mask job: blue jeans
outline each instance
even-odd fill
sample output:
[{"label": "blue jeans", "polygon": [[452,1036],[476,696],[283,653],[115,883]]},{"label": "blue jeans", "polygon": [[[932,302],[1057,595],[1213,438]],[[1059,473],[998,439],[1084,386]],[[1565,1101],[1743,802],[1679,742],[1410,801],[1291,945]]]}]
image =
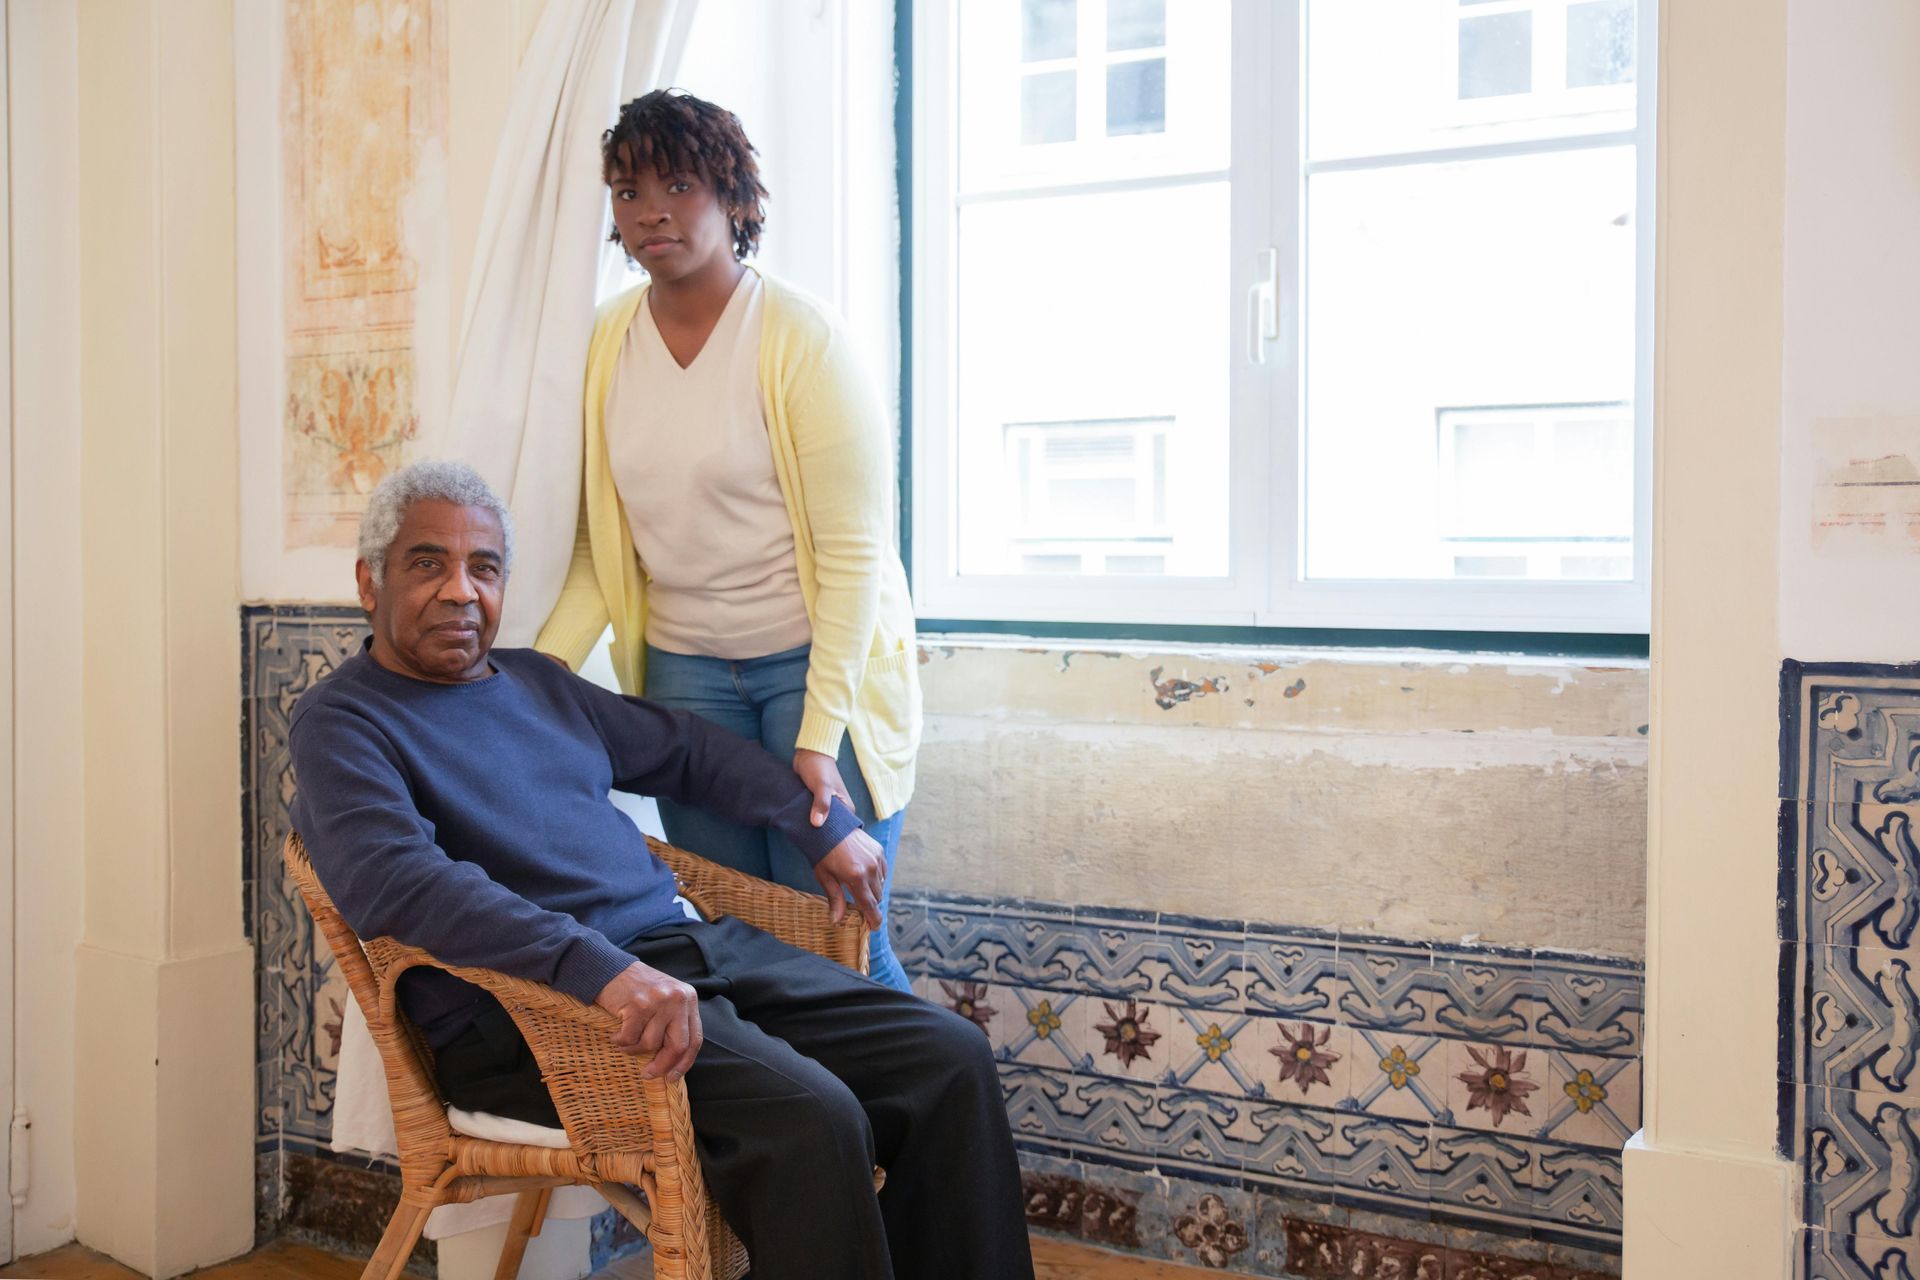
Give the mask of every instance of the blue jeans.
[{"label": "blue jeans", "polygon": [[[762,746],[784,762],[792,762],[801,722],[810,646],[743,661],[671,653],[647,646],[645,696],[654,702],[692,712]],[[774,831],[733,825],[704,810],[660,798],[657,803],[668,842],[726,866],[806,892],[823,892],[806,857],[784,836]],[[882,925],[870,935],[870,974],[876,980],[906,992],[911,990],[910,980],[893,952],[886,922],[904,810],[880,822],[849,740],[843,739],[837,762],[855,809],[870,836],[884,849],[888,875],[881,903]]]}]

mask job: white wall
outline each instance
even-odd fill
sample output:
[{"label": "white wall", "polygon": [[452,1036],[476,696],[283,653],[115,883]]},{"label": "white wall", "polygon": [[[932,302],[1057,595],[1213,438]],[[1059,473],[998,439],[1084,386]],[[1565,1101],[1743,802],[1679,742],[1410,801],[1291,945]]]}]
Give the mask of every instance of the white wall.
[{"label": "white wall", "polygon": [[[1784,655],[1802,660],[1910,661],[1920,657],[1920,485],[1832,490],[1823,484],[1837,466],[1876,459],[1891,478],[1920,479],[1920,174],[1920,82],[1913,65],[1920,48],[1920,7],[1907,0],[1851,0],[1842,7],[1816,0],[1792,0],[1788,20],[1783,378],[1779,630]],[[1891,513],[1885,528],[1818,529],[1815,505]]]},{"label": "white wall", "polygon": [[57,1246],[75,1235],[74,1131],[75,953],[82,926],[84,809],[81,781],[80,614],[79,249],[76,14],[68,4],[16,3],[8,11],[13,242],[33,250],[13,253],[14,536],[16,585],[15,806],[17,1020],[14,1029],[18,1098],[32,1113],[32,1190],[15,1219],[15,1251],[23,1256]]}]

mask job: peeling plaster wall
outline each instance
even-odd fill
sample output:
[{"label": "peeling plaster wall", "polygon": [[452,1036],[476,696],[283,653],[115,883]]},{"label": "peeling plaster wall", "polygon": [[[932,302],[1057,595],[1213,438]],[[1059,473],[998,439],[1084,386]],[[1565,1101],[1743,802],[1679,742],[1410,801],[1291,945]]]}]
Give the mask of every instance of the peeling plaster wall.
[{"label": "peeling plaster wall", "polygon": [[899,873],[901,887],[1220,916],[1429,939],[1589,951],[1639,960],[1644,955],[1648,674],[1644,662],[1597,666],[1558,661],[1344,653],[1281,656],[1246,648],[1174,653],[1142,648],[1080,649],[967,640],[922,647],[926,724],[917,791],[906,822]]}]

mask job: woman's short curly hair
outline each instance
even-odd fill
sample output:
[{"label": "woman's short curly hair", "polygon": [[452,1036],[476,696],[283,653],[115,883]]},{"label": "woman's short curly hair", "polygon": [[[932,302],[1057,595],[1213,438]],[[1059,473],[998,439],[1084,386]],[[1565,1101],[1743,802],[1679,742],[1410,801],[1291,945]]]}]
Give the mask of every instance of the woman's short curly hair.
[{"label": "woman's short curly hair", "polygon": [[[652,91],[623,105],[615,125],[602,134],[603,179],[611,186],[616,177],[638,172],[642,164],[650,164],[662,178],[676,172],[697,174],[712,186],[732,220],[735,258],[744,259],[756,251],[766,215],[767,192],[760,179],[756,153],[734,113],[679,89]],[[609,239],[619,241],[617,228]]]}]

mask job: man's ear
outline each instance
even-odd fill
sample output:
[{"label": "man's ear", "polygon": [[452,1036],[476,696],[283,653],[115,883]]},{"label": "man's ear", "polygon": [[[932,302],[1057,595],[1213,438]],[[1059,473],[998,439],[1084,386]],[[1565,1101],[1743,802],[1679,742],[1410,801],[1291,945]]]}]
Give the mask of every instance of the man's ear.
[{"label": "man's ear", "polygon": [[364,559],[358,559],[355,564],[355,574],[359,601],[363,611],[370,615],[375,611],[376,598],[370,568]]}]

